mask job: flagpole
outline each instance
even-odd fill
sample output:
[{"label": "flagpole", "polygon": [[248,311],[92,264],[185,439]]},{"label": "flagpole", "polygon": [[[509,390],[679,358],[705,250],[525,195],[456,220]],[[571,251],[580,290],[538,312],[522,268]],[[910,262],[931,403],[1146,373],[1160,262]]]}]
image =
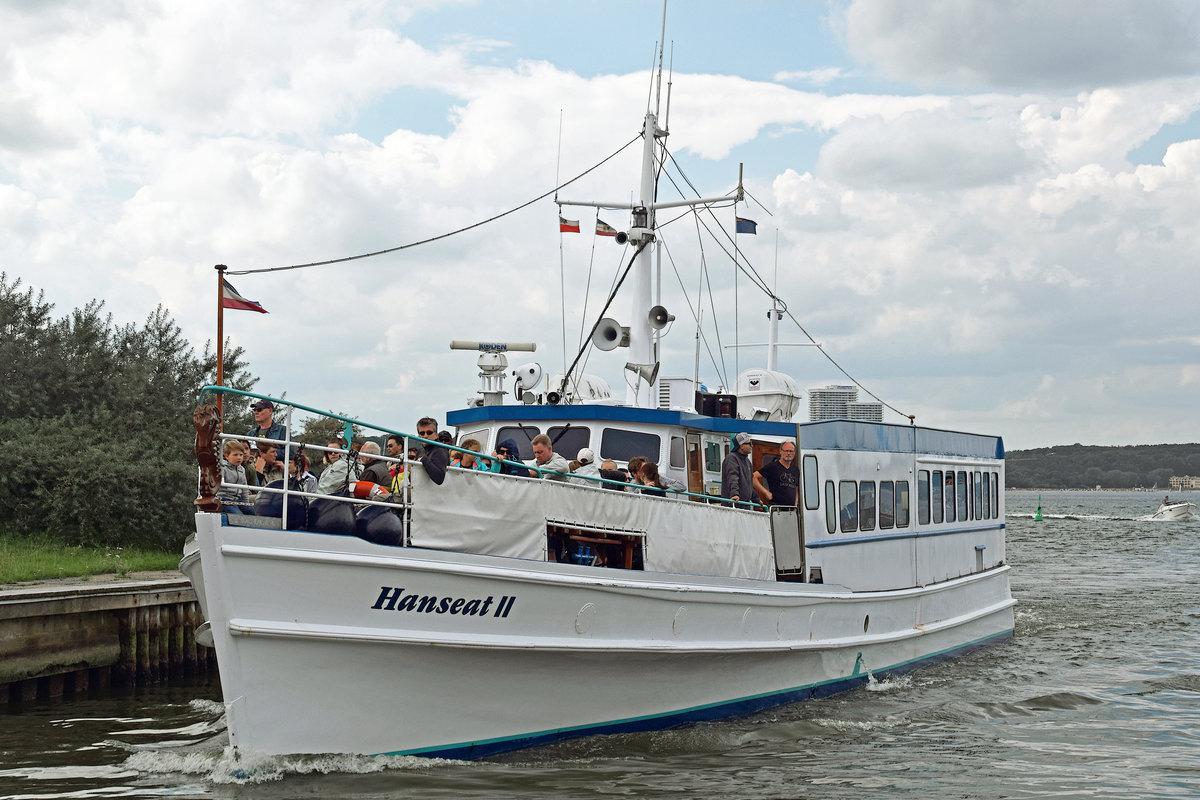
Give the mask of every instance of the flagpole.
[{"label": "flagpole", "polygon": [[[214,267],[217,272],[217,334],[216,357],[216,382],[217,386],[223,386],[223,309],[224,273],[227,269],[227,265],[219,264]],[[217,400],[218,415],[223,430],[223,393],[218,393]]]}]

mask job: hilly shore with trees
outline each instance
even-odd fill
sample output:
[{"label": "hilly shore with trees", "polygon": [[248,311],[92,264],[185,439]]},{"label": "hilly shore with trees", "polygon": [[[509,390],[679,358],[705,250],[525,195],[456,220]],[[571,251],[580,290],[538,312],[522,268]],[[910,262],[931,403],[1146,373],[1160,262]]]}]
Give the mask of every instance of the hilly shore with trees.
[{"label": "hilly shore with trees", "polygon": [[1155,488],[1168,492],[1170,478],[1174,476],[1200,476],[1200,443],[1117,446],[1096,446],[1077,444],[1009,451],[1006,455],[1006,488],[1071,489],[1120,489]]}]

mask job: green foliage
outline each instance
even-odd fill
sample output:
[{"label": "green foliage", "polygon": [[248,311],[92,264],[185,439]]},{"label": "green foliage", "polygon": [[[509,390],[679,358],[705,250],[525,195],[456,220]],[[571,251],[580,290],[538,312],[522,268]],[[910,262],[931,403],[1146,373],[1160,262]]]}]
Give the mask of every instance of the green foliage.
[{"label": "green foliage", "polygon": [[[215,356],[208,345],[199,357],[164,308],[158,307],[141,326],[115,326],[98,301],[55,321],[43,297],[0,274],[0,442],[0,524],[19,533],[46,531],[65,544],[108,547],[137,546],[177,551],[190,530],[196,483],[192,414],[200,386],[215,381]],[[247,391],[254,383],[237,348],[225,357],[226,384]]]},{"label": "green foliage", "polygon": [[1143,445],[1114,447],[1075,444],[1021,451],[1011,451],[1006,456],[1006,484],[1008,488],[1092,488],[1099,486],[1106,489],[1145,488],[1157,487],[1166,491],[1171,476],[1200,475],[1200,444]]}]

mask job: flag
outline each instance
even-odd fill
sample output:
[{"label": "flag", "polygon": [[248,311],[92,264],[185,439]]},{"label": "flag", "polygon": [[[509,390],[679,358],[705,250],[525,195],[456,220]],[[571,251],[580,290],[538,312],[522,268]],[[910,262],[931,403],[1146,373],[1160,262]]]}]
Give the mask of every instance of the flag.
[{"label": "flag", "polygon": [[745,218],[735,217],[736,223],[736,233],[741,234],[756,234],[756,228],[757,224],[755,221]]},{"label": "flag", "polygon": [[616,236],[618,232],[617,230],[603,221],[597,218],[596,225],[596,235],[603,236]]},{"label": "flag", "polygon": [[232,309],[254,311],[261,313],[268,313],[259,302],[249,300],[240,295],[230,282],[223,279],[222,303],[222,307]]},{"label": "flag", "polygon": [[560,232],[573,233],[580,233],[580,224],[578,220],[570,220],[566,219],[560,215],[559,219],[560,223]]}]

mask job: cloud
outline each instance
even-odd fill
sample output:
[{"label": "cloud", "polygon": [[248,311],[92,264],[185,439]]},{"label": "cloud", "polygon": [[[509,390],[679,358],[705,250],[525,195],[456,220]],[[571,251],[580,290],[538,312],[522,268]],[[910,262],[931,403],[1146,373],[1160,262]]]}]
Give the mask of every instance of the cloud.
[{"label": "cloud", "polygon": [[891,80],[910,81],[920,85],[1055,91],[1072,91],[1100,86],[1122,86],[1168,77],[1193,75],[1200,66],[1200,53],[1195,44],[1200,30],[1200,8],[1186,0],[1147,3],[1136,0],[1060,0],[1054,3],[1031,0],[932,0],[918,4],[899,0],[854,0],[837,20],[852,54]]}]

